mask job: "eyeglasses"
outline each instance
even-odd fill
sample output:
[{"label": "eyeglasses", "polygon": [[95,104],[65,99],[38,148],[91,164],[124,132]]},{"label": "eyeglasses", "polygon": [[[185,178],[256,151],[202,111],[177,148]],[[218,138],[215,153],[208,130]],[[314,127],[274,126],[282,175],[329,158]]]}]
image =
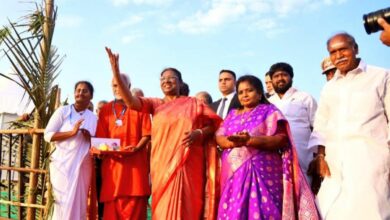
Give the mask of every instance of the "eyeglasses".
[{"label": "eyeglasses", "polygon": [[162,77],[160,78],[160,82],[167,81],[171,82],[177,79],[179,79],[175,76],[171,76],[169,77]]}]

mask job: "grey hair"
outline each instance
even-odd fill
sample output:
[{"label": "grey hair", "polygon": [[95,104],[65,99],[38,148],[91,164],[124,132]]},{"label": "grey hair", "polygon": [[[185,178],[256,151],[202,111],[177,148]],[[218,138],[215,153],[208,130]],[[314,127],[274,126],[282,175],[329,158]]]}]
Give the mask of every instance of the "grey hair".
[{"label": "grey hair", "polygon": [[130,79],[128,75],[124,73],[122,73],[120,74],[122,81],[123,79],[124,83],[128,85],[128,89],[129,87],[130,89],[131,83]]}]

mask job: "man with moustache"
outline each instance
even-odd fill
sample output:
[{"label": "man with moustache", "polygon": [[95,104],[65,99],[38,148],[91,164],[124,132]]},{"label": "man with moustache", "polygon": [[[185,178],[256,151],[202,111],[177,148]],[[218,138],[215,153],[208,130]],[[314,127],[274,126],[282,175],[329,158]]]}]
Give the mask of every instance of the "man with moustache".
[{"label": "man with moustache", "polygon": [[[121,142],[120,150],[130,152],[130,154],[122,155],[103,156],[101,166],[101,181],[100,202],[104,203],[103,219],[133,219],[135,220],[147,218],[147,210],[148,198],[150,194],[148,153],[146,147],[150,139],[151,124],[149,114],[135,111],[127,108],[120,95],[118,83],[114,78],[112,81],[112,88],[115,99],[102,107],[99,113],[98,125],[97,126],[96,137],[107,138],[118,138]],[[121,74],[122,79],[130,86],[129,78],[125,74]]]},{"label": "man with moustache", "polygon": [[312,136],[317,139],[317,143],[312,142],[312,146],[318,147],[318,153],[315,159],[318,166],[318,172],[324,179],[317,197],[319,208],[323,218],[327,220],[338,219],[372,220],[379,219],[390,219],[389,165],[390,163],[389,142],[390,89],[390,71],[385,69],[368,65],[361,59],[357,57],[359,49],[354,37],[345,32],[333,35],[327,42],[327,46],[332,62],[337,68],[334,78],[325,85],[322,91],[314,125]]},{"label": "man with moustache", "polygon": [[211,103],[211,108],[223,119],[225,118],[227,114],[231,109],[240,107],[240,104],[236,93],[235,92],[236,75],[233,71],[224,69],[220,71],[218,84],[220,92],[221,92],[223,97],[215,102]]},{"label": "man with moustache", "polygon": [[269,98],[269,101],[278,107],[286,117],[289,123],[294,142],[297,152],[300,166],[308,181],[311,182],[309,177],[307,174],[309,164],[313,158],[313,153],[316,149],[309,149],[308,145],[314,121],[314,116],[317,108],[317,104],[314,98],[307,93],[298,90],[292,87],[294,74],[292,66],[287,63],[282,62],[274,64],[270,67],[269,74],[271,78],[273,87],[275,91],[275,94]]}]

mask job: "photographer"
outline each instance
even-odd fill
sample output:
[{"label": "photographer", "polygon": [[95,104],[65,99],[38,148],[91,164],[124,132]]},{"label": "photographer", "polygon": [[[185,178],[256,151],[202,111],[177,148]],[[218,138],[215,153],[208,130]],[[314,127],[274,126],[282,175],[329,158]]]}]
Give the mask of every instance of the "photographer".
[{"label": "photographer", "polygon": [[382,43],[388,46],[390,46],[390,24],[385,21],[385,19],[381,18],[379,18],[378,21],[377,21],[380,26],[384,29],[381,34],[380,37],[380,41],[381,39]]}]

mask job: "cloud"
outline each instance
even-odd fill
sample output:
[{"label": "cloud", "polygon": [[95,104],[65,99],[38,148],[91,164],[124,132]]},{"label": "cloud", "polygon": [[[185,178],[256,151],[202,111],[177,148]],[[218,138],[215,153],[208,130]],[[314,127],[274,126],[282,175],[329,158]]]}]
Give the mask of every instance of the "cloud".
[{"label": "cloud", "polygon": [[197,33],[201,33],[206,32],[214,28],[222,25],[230,21],[234,20],[239,16],[245,13],[247,9],[245,4],[242,4],[238,1],[218,0],[216,1],[214,0],[210,9],[204,12],[200,11],[196,12],[195,14],[180,21],[177,23],[176,28],[184,32],[196,34]]},{"label": "cloud", "polygon": [[171,0],[111,0],[114,6],[125,6],[130,4],[141,5],[159,6],[168,5],[173,1]]},{"label": "cloud", "polygon": [[347,2],[347,0],[323,0],[323,2],[325,5],[329,5],[340,4]]},{"label": "cloud", "polygon": [[277,27],[278,25],[275,19],[267,18],[259,20],[255,22],[254,22],[251,28],[258,30],[267,30],[272,29]]},{"label": "cloud", "polygon": [[116,6],[121,6],[129,4],[129,0],[112,0],[113,5]]},{"label": "cloud", "polygon": [[59,16],[57,21],[56,24],[57,26],[65,28],[76,28],[81,26],[83,22],[83,18],[79,16],[73,15],[63,15]]},{"label": "cloud", "polygon": [[143,38],[143,34],[140,32],[133,32],[133,33],[126,35],[121,38],[121,42],[124,44],[130,44],[134,42],[139,39]]},{"label": "cloud", "polygon": [[283,26],[277,19],[271,18],[265,18],[263,19],[257,20],[256,22],[252,23],[252,24],[249,28],[249,30],[254,31],[259,31],[263,32],[266,37],[270,39],[271,39],[279,35],[287,32],[288,30],[287,28],[283,27]]},{"label": "cloud", "polygon": [[[196,11],[192,14],[174,23],[164,25],[165,30],[169,32],[176,31],[192,34],[200,34],[214,31],[217,29],[238,21],[247,23],[249,29],[259,29],[263,30],[273,28],[276,24],[264,19],[271,17],[275,20],[282,20],[295,13],[301,13],[307,10],[314,10],[318,9],[322,6],[329,6],[335,4],[340,4],[345,2],[348,0],[263,0],[205,0],[203,9]],[[279,28],[275,33],[279,33],[283,32],[283,28]]]},{"label": "cloud", "polygon": [[111,31],[115,31],[119,30],[126,29],[129,27],[133,26],[140,23],[144,20],[144,17],[139,15],[133,15],[126,18],[117,24],[111,27]]}]

